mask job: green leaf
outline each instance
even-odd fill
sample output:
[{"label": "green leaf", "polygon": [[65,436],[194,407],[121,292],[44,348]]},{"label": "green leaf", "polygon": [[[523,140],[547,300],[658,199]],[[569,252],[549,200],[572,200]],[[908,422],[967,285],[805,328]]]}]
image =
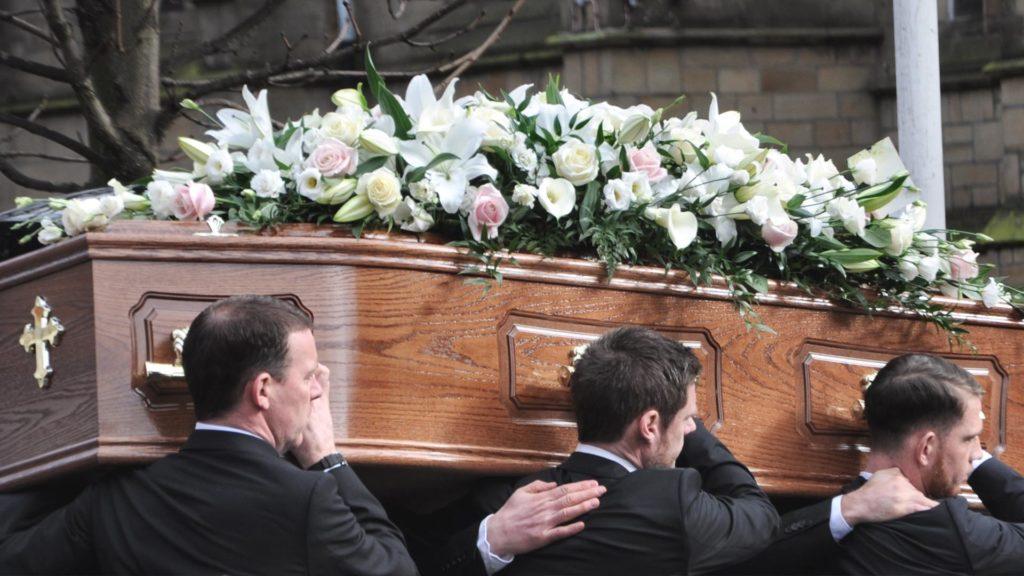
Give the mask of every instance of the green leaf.
[{"label": "green leaf", "polygon": [[790,210],[794,210],[801,207],[803,203],[806,199],[806,196],[802,194],[796,194],[786,203],[786,208]]},{"label": "green leaf", "polygon": [[406,139],[413,123],[399,101],[387,88],[383,79],[378,72],[373,62],[369,45],[365,52],[365,65],[370,89],[380,105],[383,112],[392,117],[395,125],[395,135],[402,139]]},{"label": "green leaf", "polygon": [[745,262],[756,255],[758,253],[755,251],[745,251],[735,256],[732,260],[735,264],[739,264]]},{"label": "green leaf", "polygon": [[552,75],[549,74],[548,84],[545,91],[547,104],[556,104],[563,105],[564,103],[561,97],[559,88],[560,82],[560,76],[556,74]]},{"label": "green leaf", "polygon": [[743,281],[752,289],[759,293],[768,293],[768,280],[766,277],[752,273]]},{"label": "green leaf", "polygon": [[863,207],[866,211],[871,212],[883,207],[896,198],[904,186],[905,182],[909,176],[906,172],[889,181],[869,187],[859,192],[856,197],[858,204]]},{"label": "green leaf", "polygon": [[880,257],[884,254],[877,250],[866,248],[856,248],[845,250],[830,250],[819,253],[820,256],[837,263],[850,270],[850,266],[866,262]]},{"label": "green leaf", "polygon": [[876,248],[883,248],[888,247],[891,243],[891,235],[890,231],[879,226],[870,226],[865,231],[863,238],[867,243]]},{"label": "green leaf", "polygon": [[691,142],[691,146],[693,149],[703,170],[707,170],[710,166],[711,162],[700,148],[692,145]]},{"label": "green leaf", "polygon": [[388,156],[380,156],[371,158],[360,164],[357,170],[353,176],[358,177],[362,175],[373,171],[383,166],[388,161]]},{"label": "green leaf", "polygon": [[783,154],[788,154],[788,145],[774,137],[766,134],[758,133],[754,135],[762,145],[770,145],[779,146]]},{"label": "green leaf", "polygon": [[439,164],[446,161],[458,159],[457,155],[450,153],[441,153],[436,156],[426,165],[410,171],[406,180],[409,183],[417,182],[423,179],[427,171],[433,168]]},{"label": "green leaf", "polygon": [[600,196],[600,186],[597,181],[593,181],[588,184],[587,189],[580,207],[580,211],[579,222],[581,233],[585,233],[593,226],[593,217],[597,210]]}]

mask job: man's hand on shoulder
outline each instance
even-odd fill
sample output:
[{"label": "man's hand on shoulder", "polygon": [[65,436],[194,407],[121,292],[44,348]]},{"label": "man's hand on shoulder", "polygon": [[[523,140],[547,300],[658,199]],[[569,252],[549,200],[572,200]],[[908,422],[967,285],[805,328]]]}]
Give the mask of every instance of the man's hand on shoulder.
[{"label": "man's hand on shoulder", "polygon": [[336,452],[334,437],[333,419],[330,411],[329,390],[329,369],[321,363],[315,376],[322,388],[322,394],[311,402],[309,422],[304,430],[301,442],[292,449],[292,453],[301,467],[306,469],[330,454]]},{"label": "man's hand on shoulder", "polygon": [[516,490],[509,499],[488,521],[487,538],[492,553],[501,556],[515,555],[532,551],[558,540],[571,536],[583,530],[585,524],[581,521],[568,523],[583,514],[598,507],[599,497],[605,493],[606,488],[591,480],[562,485],[538,480]]},{"label": "man's hand on shoulder", "polygon": [[938,505],[936,501],[930,499],[914,487],[898,468],[889,468],[877,472],[861,487],[843,496],[841,503],[842,516],[850,526],[868,522],[883,522],[893,520],[914,513],[928,510]]}]

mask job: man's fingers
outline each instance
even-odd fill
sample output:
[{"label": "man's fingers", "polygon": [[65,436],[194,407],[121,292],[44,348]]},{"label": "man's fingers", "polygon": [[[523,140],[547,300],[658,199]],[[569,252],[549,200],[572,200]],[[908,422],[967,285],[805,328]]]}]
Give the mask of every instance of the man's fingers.
[{"label": "man's fingers", "polygon": [[557,527],[550,529],[545,532],[543,537],[544,541],[543,545],[572,536],[580,532],[584,529],[584,523],[580,521],[572,524]]},{"label": "man's fingers", "polygon": [[532,493],[542,493],[551,490],[557,486],[557,484],[553,482],[546,482],[539,480],[535,480],[535,481],[519,489],[525,492]]},{"label": "man's fingers", "polygon": [[567,508],[592,499],[597,499],[605,493],[607,489],[602,486],[597,486],[586,490],[573,492],[560,498],[555,502],[555,506]]},{"label": "man's fingers", "polygon": [[575,505],[563,507],[557,512],[556,517],[559,524],[563,524],[598,507],[600,501],[596,498],[592,498]]}]

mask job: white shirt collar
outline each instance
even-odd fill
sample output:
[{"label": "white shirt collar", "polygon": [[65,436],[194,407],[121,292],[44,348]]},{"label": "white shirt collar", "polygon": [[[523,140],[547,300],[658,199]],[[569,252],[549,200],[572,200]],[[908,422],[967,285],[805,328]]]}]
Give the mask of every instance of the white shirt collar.
[{"label": "white shirt collar", "polygon": [[865,471],[861,471],[859,475],[865,480],[871,480],[869,479],[873,476],[872,472]]},{"label": "white shirt collar", "polygon": [[197,422],[195,426],[195,430],[217,431],[241,434],[251,436],[265,442],[265,439],[249,431],[235,427],[213,424],[202,422]]},{"label": "white shirt collar", "polygon": [[581,443],[577,446],[575,451],[600,457],[610,460],[624,467],[630,474],[638,469],[635,465],[622,457],[602,448],[588,444]]}]

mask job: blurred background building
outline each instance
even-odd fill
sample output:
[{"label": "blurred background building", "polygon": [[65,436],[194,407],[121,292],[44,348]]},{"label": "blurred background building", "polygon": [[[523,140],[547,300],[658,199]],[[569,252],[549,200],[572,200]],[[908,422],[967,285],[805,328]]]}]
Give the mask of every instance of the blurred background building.
[{"label": "blurred background building", "polygon": [[[722,109],[738,109],[751,132],[762,131],[789,143],[791,154],[823,153],[844,170],[846,157],[887,135],[897,142],[892,11],[889,0],[529,0],[496,44],[461,78],[459,95],[482,87],[492,92],[526,83],[543,84],[550,74],[559,74],[565,87],[588,98],[623,105],[643,102],[655,107],[666,105],[683,93],[688,97],[674,113],[696,110],[705,115],[712,91],[716,92]],[[1012,284],[1024,286],[1024,199],[1021,188],[1024,125],[1024,0],[936,0],[939,12],[946,211],[948,227],[987,232],[996,241],[983,247],[986,259],[996,263]],[[233,52],[206,57],[186,70],[195,78],[209,77],[287,57],[313,56],[340,34],[356,37],[342,0],[288,0]],[[471,0],[411,42],[389,45],[373,52],[379,69],[392,72],[414,72],[479,45],[511,6],[510,0]],[[259,3],[252,0],[164,0],[159,3],[162,53],[172,59],[176,51],[216,37],[245,18]],[[0,113],[35,114],[47,125],[73,137],[85,134],[68,87],[0,66]],[[445,5],[443,0],[351,0],[354,19],[363,38],[376,38],[398,32]],[[329,93],[347,83],[332,82],[271,89],[271,114],[280,120],[315,108],[330,108]],[[7,25],[0,34],[0,52],[56,64],[43,41]],[[58,146],[0,124],[0,152],[16,150],[66,155]],[[86,179],[86,165],[26,158],[18,164],[34,174],[62,174],[62,180]],[[175,151],[174,136],[201,134],[202,128],[181,119],[174,125],[163,144],[168,157]],[[0,210],[13,206],[14,196],[29,193],[0,175]],[[5,0],[4,11],[32,13],[34,0]],[[433,48],[415,45],[455,35]],[[357,54],[345,68],[359,69],[362,61]],[[403,79],[389,82],[400,93]],[[237,100],[236,92],[222,95]]]}]

